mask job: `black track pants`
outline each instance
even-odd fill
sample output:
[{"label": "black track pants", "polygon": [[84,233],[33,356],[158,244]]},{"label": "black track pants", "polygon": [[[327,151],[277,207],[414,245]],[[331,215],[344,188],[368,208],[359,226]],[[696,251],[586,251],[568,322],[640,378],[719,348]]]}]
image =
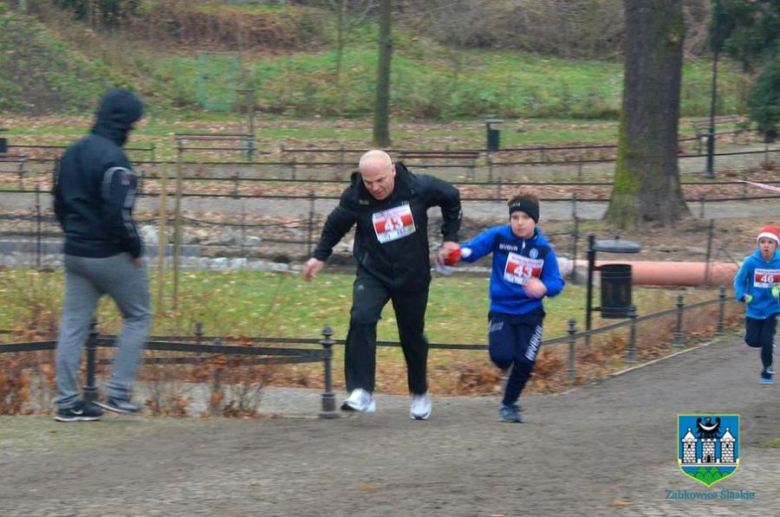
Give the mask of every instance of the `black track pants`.
[{"label": "black track pants", "polygon": [[761,348],[761,359],[764,369],[773,365],[774,345],[774,340],[777,322],[776,314],[764,319],[746,318],[746,328],[745,341],[750,347]]},{"label": "black track pants", "polygon": [[349,331],[346,342],[345,361],[345,373],[348,392],[361,387],[370,392],[375,392],[376,348],[376,327],[383,308],[391,299],[395,313],[402,347],[408,370],[408,387],[412,394],[424,394],[427,390],[427,365],[428,343],[424,335],[424,321],[428,297],[428,285],[416,291],[399,291],[390,289],[370,275],[359,274],[353,285],[353,301]]}]

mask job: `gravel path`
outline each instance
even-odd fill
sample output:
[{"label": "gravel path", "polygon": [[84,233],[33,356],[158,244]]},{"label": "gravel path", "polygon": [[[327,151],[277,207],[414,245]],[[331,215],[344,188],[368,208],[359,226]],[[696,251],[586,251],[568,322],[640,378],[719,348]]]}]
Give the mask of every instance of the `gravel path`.
[{"label": "gravel path", "polygon": [[[780,437],[779,385],[764,386],[757,383],[759,358],[733,337],[562,395],[530,397],[524,403],[527,422],[518,426],[498,422],[496,398],[438,398],[430,422],[410,422],[406,397],[379,396],[377,414],[318,420],[319,392],[308,390],[268,389],[262,408],[268,413],[283,413],[283,418],[259,420],[107,418],[100,423],[57,424],[47,417],[0,417],[0,514],[5,516],[38,515],[442,515],[616,515],[639,516],[670,515],[779,515],[780,450],[757,447],[767,439]],[[742,465],[735,475],[710,489],[684,476],[675,464],[676,418],[677,413],[740,413]],[[719,493],[722,489],[753,492],[754,500],[666,500],[666,490]]]}]

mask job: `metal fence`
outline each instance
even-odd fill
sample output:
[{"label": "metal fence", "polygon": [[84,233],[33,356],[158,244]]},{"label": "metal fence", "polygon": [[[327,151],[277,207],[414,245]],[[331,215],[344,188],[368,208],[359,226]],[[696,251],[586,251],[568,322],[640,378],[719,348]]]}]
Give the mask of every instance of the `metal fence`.
[{"label": "metal fence", "polygon": [[[252,133],[176,133],[174,137],[175,161],[157,161],[160,147],[154,142],[130,146],[125,149],[137,165],[160,165],[181,162],[188,165],[204,163],[229,165],[250,164],[282,168],[288,171],[290,179],[296,179],[300,170],[313,170],[319,168],[356,169],[359,156],[368,149],[356,149],[343,146],[330,148],[290,148],[280,144],[279,148],[263,150]],[[469,171],[469,177],[473,178],[475,169],[480,165],[489,171],[488,178],[492,180],[493,168],[508,167],[550,165],[576,165],[581,175],[584,164],[615,163],[617,144],[594,144],[589,145],[541,145],[490,150],[481,148],[446,149],[387,149],[389,153],[397,159],[409,161],[415,168],[426,169],[464,168]],[[10,158],[42,163],[54,161],[68,145],[61,144],[8,144]],[[699,158],[706,156],[702,151],[702,137],[696,136],[679,138],[680,159]],[[756,154],[768,155],[778,150],[766,144],[763,151],[717,152],[714,156],[732,156]],[[742,135],[749,144],[752,131],[720,131],[714,134],[716,140],[731,135],[735,139]],[[241,156],[242,160],[225,160],[226,156]]]},{"label": "metal fence", "polygon": [[[287,263],[300,261],[310,256],[317,242],[326,218],[319,203],[328,202],[331,206],[335,200],[330,196],[323,196],[311,191],[307,195],[293,196],[256,195],[238,198],[241,204],[242,200],[301,201],[296,213],[291,207],[288,214],[266,221],[254,220],[244,206],[239,213],[216,217],[212,214],[182,215],[180,219],[181,232],[191,237],[201,230],[209,235],[208,239],[187,240],[181,245],[179,257],[174,256],[173,245],[167,243],[161,248],[158,240],[168,241],[167,228],[172,228],[176,218],[168,212],[163,225],[161,215],[142,214],[136,218],[139,224],[154,230],[153,241],[147,242],[147,253],[153,258],[161,252],[169,259],[162,267],[171,267],[173,259],[186,269],[243,269],[249,267],[252,260]],[[49,193],[36,188],[32,193],[32,206],[26,209],[0,214],[0,240],[6,253],[6,264],[39,268],[58,265],[61,249],[61,230],[51,210],[43,207],[50,205]],[[582,224],[581,205],[590,201],[581,199],[575,192],[567,201],[571,207],[571,221],[558,223],[557,231],[545,231],[561,257],[577,260],[581,255]],[[702,258],[707,264],[718,261],[737,262],[735,258],[742,250],[728,250],[732,242],[719,239],[718,226],[711,219],[706,232],[706,255]],[[504,202],[503,198],[475,198],[464,196],[464,213],[468,214],[481,203],[499,204]],[[437,242],[439,215],[433,214],[428,229],[430,242]],[[780,195],[762,196],[726,197],[727,200],[747,201],[758,199],[779,199]],[[707,204],[719,201],[700,196],[697,201],[700,219],[705,217],[704,209]],[[343,254],[337,254],[332,262],[352,264],[352,260]],[[497,223],[497,216],[479,223],[475,220],[471,224],[480,224],[486,227]],[[234,200],[233,196],[205,195],[195,197]],[[16,263],[8,262],[11,253],[20,258]],[[143,194],[140,199],[155,199],[157,195]],[[209,250],[210,257],[204,256],[204,250]],[[576,281],[573,270],[571,280]]]},{"label": "metal fence", "polygon": [[[192,336],[180,336],[150,337],[146,350],[228,356],[250,356],[256,362],[264,364],[286,364],[322,362],[324,367],[324,390],[321,400],[320,418],[332,418],[337,415],[333,386],[332,363],[332,346],[344,345],[347,341],[333,339],[333,330],[328,324],[322,328],[322,339],[301,338],[257,337],[242,338],[242,346],[225,345],[226,336],[204,336],[202,326],[198,323]],[[588,331],[578,331],[576,319],[569,319],[567,335],[542,341],[541,346],[546,347],[561,344],[568,344],[567,376],[569,384],[574,384],[577,373],[577,346],[589,348],[593,336],[628,328],[627,352],[624,361],[628,365],[637,363],[638,345],[637,327],[640,323],[673,316],[677,319],[670,347],[675,348],[684,348],[686,340],[684,324],[684,312],[718,304],[718,312],[715,336],[725,335],[726,289],[721,287],[717,298],[686,305],[682,294],[678,295],[676,307],[639,317],[635,305],[631,307],[628,319]],[[114,347],[115,336],[99,337],[94,321],[86,345],[86,384],[84,388],[84,399],[88,401],[97,400],[98,394],[95,379],[97,347]],[[0,354],[33,352],[56,349],[56,341],[37,341],[31,342],[0,344]],[[429,343],[430,349],[464,351],[487,350],[487,344]],[[201,359],[190,357],[163,357],[159,358],[145,358],[145,364],[196,364]],[[401,347],[400,341],[378,341],[376,345],[386,347]],[[303,348],[293,348],[286,345],[319,345],[323,350],[314,350]],[[216,388],[221,389],[219,371],[215,370],[213,382]],[[257,346],[266,344],[285,345],[275,347]],[[1,330],[0,334],[11,334]]]},{"label": "metal fence", "polygon": [[[327,325],[322,329],[323,340],[267,338],[264,342],[290,345],[316,343],[322,345],[322,350],[312,350],[303,348],[242,346],[228,345],[223,344],[225,337],[204,338],[198,329],[189,340],[185,337],[159,337],[150,339],[146,345],[146,350],[195,354],[199,357],[173,357],[145,358],[143,364],[199,364],[201,360],[200,356],[207,354],[214,356],[250,356],[253,363],[262,364],[293,364],[323,362],[325,382],[320,418],[332,418],[337,416],[332,380],[332,329]],[[98,390],[96,383],[97,347],[115,347],[115,337],[100,337],[97,328],[97,323],[93,321],[86,345],[86,383],[83,389],[83,399],[87,402],[95,402],[98,398]],[[27,342],[0,344],[0,354],[44,351],[56,349],[56,341],[35,341]],[[213,371],[213,385],[216,390],[222,390],[219,368]]]}]

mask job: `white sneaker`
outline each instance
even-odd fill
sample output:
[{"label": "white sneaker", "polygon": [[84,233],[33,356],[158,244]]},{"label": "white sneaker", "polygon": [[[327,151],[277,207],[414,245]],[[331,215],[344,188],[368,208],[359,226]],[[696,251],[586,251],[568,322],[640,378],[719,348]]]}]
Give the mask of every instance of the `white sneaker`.
[{"label": "white sneaker", "polygon": [[413,420],[426,420],[430,417],[432,410],[432,403],[429,395],[427,392],[422,395],[412,395],[412,400],[410,410],[410,418]]},{"label": "white sneaker", "polygon": [[376,411],[376,406],[374,394],[360,388],[353,390],[352,391],[347,399],[342,403],[341,409],[347,411],[355,411],[365,413],[372,413]]}]

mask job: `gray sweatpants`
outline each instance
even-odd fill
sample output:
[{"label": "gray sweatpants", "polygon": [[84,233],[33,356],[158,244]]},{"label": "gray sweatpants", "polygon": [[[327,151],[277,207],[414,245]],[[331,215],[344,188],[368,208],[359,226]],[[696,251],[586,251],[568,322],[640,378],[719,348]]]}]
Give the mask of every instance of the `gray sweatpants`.
[{"label": "gray sweatpants", "polygon": [[80,399],[79,374],[82,350],[88,337],[90,323],[100,298],[105,294],[109,295],[116,303],[123,317],[123,329],[118,338],[112,377],[104,390],[106,397],[129,399],[145,345],[151,319],[148,279],[146,266],[136,266],[128,253],[122,253],[108,258],[91,258],[65,255],[65,298],[56,355],[58,406],[63,409],[71,407]]}]

